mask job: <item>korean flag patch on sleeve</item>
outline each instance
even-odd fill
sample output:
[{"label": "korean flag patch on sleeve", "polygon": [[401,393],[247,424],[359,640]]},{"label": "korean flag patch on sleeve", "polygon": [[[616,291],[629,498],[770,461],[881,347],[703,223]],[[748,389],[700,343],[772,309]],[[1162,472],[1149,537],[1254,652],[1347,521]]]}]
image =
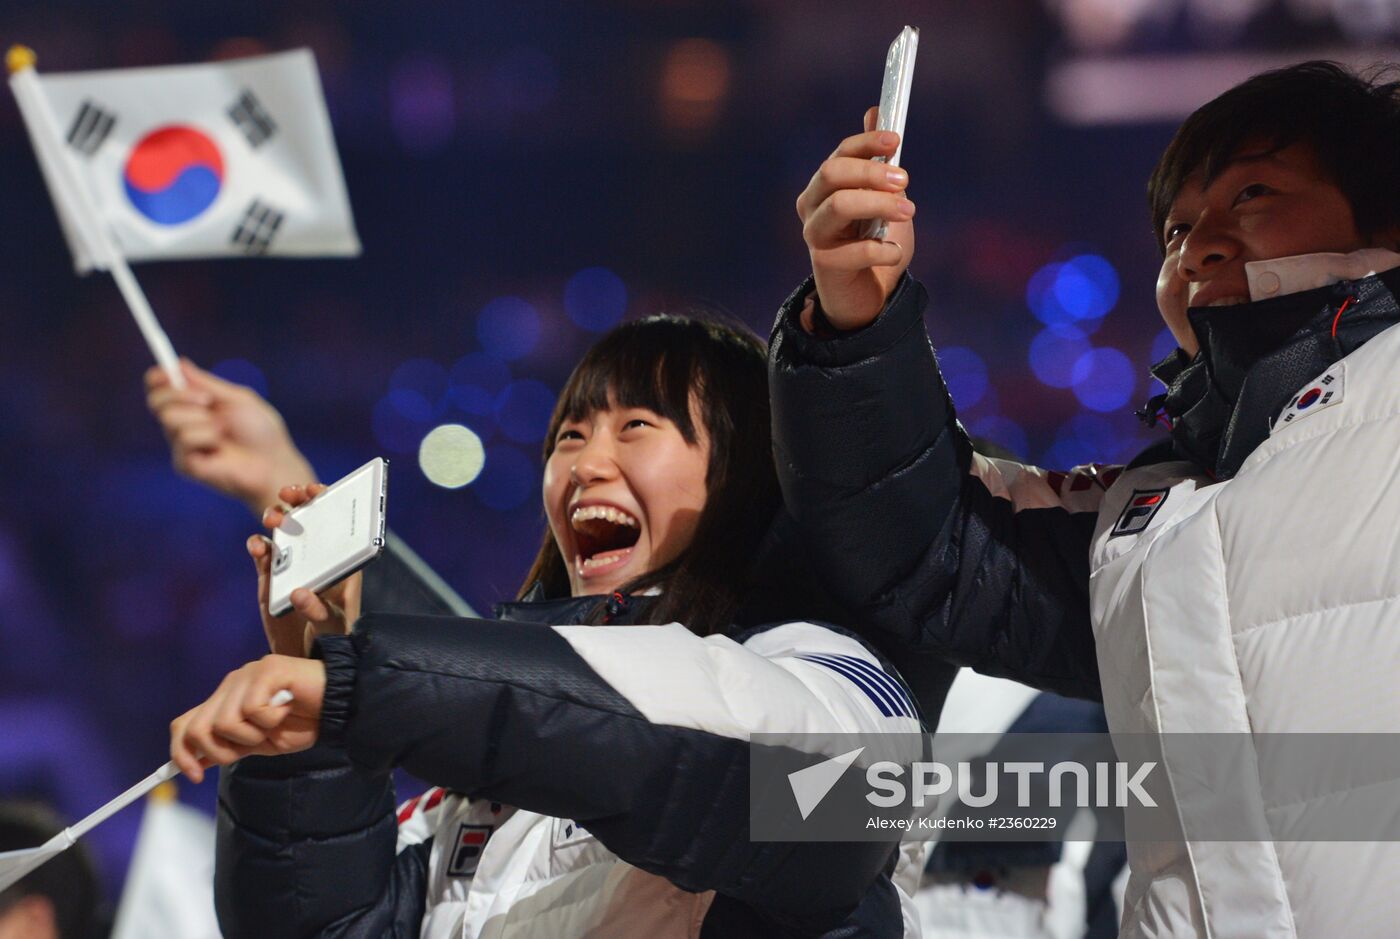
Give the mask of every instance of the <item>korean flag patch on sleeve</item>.
[{"label": "korean flag patch on sleeve", "polygon": [[1296,423],[1303,418],[1326,408],[1342,403],[1344,391],[1344,381],[1345,361],[1338,361],[1317,378],[1307,384],[1295,394],[1274,423],[1271,433],[1285,426]]}]

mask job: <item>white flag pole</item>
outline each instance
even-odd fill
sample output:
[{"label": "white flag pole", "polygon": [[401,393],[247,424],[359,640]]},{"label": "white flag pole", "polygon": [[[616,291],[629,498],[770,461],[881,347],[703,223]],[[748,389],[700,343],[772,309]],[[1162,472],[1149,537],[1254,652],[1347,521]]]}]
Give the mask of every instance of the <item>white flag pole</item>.
[{"label": "white flag pole", "polygon": [[19,45],[10,47],[6,58],[10,84],[60,215],[67,218],[89,253],[95,266],[111,273],[157,363],[166,371],[174,388],[183,388],[185,383],[174,348],[160,324],[121,251],[116,247],[67,151],[35,69],[36,57],[32,50]]},{"label": "white flag pole", "polygon": [[[174,761],[169,761],[153,773],[80,821],[60,832],[43,845],[35,848],[0,853],[0,893],[50,859],[71,847],[81,837],[122,809],[144,796],[180,772]],[[268,707],[279,707],[292,702],[294,698],[290,690],[282,688],[269,699]]]}]

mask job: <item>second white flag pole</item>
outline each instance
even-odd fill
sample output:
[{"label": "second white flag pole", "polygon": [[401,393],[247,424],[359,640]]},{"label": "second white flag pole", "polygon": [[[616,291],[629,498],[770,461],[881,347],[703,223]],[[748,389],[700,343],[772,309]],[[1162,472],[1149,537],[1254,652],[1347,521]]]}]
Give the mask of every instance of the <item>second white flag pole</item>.
[{"label": "second white flag pole", "polygon": [[123,255],[106,229],[63,144],[56,121],[35,70],[36,57],[31,49],[15,45],[9,50],[6,60],[10,76],[9,81],[47,183],[57,202],[60,216],[81,240],[96,266],[111,273],[151,352],[176,388],[183,388],[185,383],[175,351]]}]

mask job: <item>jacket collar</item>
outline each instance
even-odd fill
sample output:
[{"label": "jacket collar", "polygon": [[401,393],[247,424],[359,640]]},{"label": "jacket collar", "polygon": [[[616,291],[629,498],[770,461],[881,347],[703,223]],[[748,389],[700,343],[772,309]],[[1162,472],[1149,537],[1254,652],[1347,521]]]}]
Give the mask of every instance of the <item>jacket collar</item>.
[{"label": "jacket collar", "polygon": [[625,596],[620,604],[616,596],[598,595],[551,598],[547,597],[542,584],[536,582],[520,600],[498,603],[493,608],[495,617],[502,620],[554,625],[582,624],[588,622],[601,607],[610,607],[605,613],[611,625],[623,625],[638,622],[640,615],[655,601],[649,596]]},{"label": "jacket collar", "polygon": [[[1153,374],[1167,386],[1167,391],[1149,401],[1144,418],[1152,420],[1163,410],[1170,421],[1175,454],[1197,464],[1218,480],[1232,477],[1252,451],[1269,436],[1273,422],[1293,393],[1331,365],[1400,319],[1395,297],[1400,285],[1400,255],[1371,249],[1350,255],[1311,255],[1246,265],[1252,296],[1257,286],[1262,293],[1278,279],[1277,296],[1231,307],[1193,308],[1187,312],[1202,349],[1192,360],[1179,348],[1152,369]],[[1350,280],[1338,274],[1367,269],[1389,262],[1389,269]],[[1317,285],[1285,294],[1286,288]]]}]

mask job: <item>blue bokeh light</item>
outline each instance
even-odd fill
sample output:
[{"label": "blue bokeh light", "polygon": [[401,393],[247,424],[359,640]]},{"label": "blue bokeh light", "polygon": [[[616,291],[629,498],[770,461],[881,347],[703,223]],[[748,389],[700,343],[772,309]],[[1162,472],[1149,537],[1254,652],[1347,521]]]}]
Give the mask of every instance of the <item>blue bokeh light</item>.
[{"label": "blue bokeh light", "polygon": [[1065,470],[1086,463],[1108,461],[1121,444],[1112,420],[1103,414],[1086,410],[1078,413],[1061,427],[1056,436],[1054,443],[1041,458],[1042,465],[1051,469]]},{"label": "blue bokeh light", "polygon": [[1091,344],[1083,332],[1072,326],[1053,326],[1043,329],[1032,341],[1029,352],[1029,363],[1033,372],[1042,383],[1054,388],[1069,388],[1073,383],[1072,373],[1075,363],[1091,349]]},{"label": "blue bokeh light", "polygon": [[464,413],[480,417],[490,416],[494,412],[496,398],[511,380],[511,373],[507,364],[492,356],[475,351],[460,358],[452,367],[448,376],[448,395],[453,404]]},{"label": "blue bokeh light", "polygon": [[1063,262],[1053,262],[1044,266],[1031,277],[1027,285],[1026,302],[1037,319],[1049,326],[1077,324],[1088,331],[1116,305],[1120,289],[1118,274],[1107,260],[1097,255],[1082,254]]},{"label": "blue bokeh light", "polygon": [[512,441],[523,444],[540,442],[546,434],[555,403],[555,394],[541,382],[530,380],[520,380],[511,383],[501,392],[496,401],[495,416],[501,432]]},{"label": "blue bokeh light", "polygon": [[236,358],[222,361],[214,365],[209,371],[225,380],[249,387],[266,399],[269,395],[267,380],[261,369],[246,359]]},{"label": "blue bokeh light", "polygon": [[1121,420],[1106,415],[1102,413],[1086,410],[1078,413],[1065,424],[1060,433],[1081,441],[1087,449],[1088,453],[1084,462],[1095,461],[1103,462],[1114,459],[1124,443],[1125,436],[1122,431]]},{"label": "blue bokeh light", "polygon": [[1105,412],[1117,410],[1128,403],[1136,383],[1136,372],[1127,356],[1117,349],[1105,347],[1091,350],[1077,360],[1072,371],[1073,392],[1085,407],[1095,411]]},{"label": "blue bokeh light", "polygon": [[1154,364],[1162,360],[1177,348],[1177,341],[1169,328],[1163,328],[1155,338],[1152,345],[1151,353],[1151,360]]},{"label": "blue bokeh light", "polygon": [[1047,470],[1065,472],[1090,461],[1087,448],[1083,441],[1073,437],[1059,438],[1038,457],[1037,464]]},{"label": "blue bokeh light", "polygon": [[938,355],[938,361],[953,400],[960,409],[972,408],[983,399],[989,387],[988,369],[981,357],[968,348],[955,346],[942,349]]},{"label": "blue bokeh light", "polygon": [[542,326],[539,314],[533,306],[519,297],[507,296],[490,301],[481,311],[477,318],[476,327],[478,340],[485,352],[503,361],[512,361],[527,355],[533,351],[540,337]]},{"label": "blue bokeh light", "polygon": [[517,448],[507,444],[498,444],[487,447],[484,468],[470,488],[483,504],[498,511],[505,511],[516,508],[538,493],[540,471],[536,461],[530,458]]},{"label": "blue bokeh light", "polygon": [[1028,450],[1028,440],[1026,432],[1017,424],[1009,419],[999,415],[989,415],[970,424],[967,428],[969,435],[975,439],[982,439],[998,444],[1017,456],[1018,459],[1023,459]]},{"label": "blue bokeh light", "polygon": [[419,358],[406,361],[396,369],[390,378],[388,398],[403,416],[416,421],[427,422],[440,415],[445,406],[448,386],[448,376],[446,370],[439,364],[428,359]]},{"label": "blue bokeh light", "polygon": [[1131,455],[1137,443],[1137,436],[1125,422],[1131,420],[1122,415],[1113,416],[1086,410],[1078,413],[1059,429],[1053,445],[1041,456],[1041,464],[1047,468],[1063,470],[1089,463],[1113,463]]},{"label": "blue bokeh light", "polygon": [[591,332],[602,332],[611,328],[621,320],[627,307],[627,291],[622,279],[605,267],[590,267],[579,271],[567,281],[564,292],[564,307],[569,318],[580,327]]},{"label": "blue bokeh light", "polygon": [[374,404],[371,414],[371,427],[375,440],[385,451],[395,454],[416,454],[422,438],[432,426],[431,419],[420,419],[405,413],[405,409],[412,411],[413,405],[406,403],[412,401],[415,393],[403,391],[391,391]]}]

